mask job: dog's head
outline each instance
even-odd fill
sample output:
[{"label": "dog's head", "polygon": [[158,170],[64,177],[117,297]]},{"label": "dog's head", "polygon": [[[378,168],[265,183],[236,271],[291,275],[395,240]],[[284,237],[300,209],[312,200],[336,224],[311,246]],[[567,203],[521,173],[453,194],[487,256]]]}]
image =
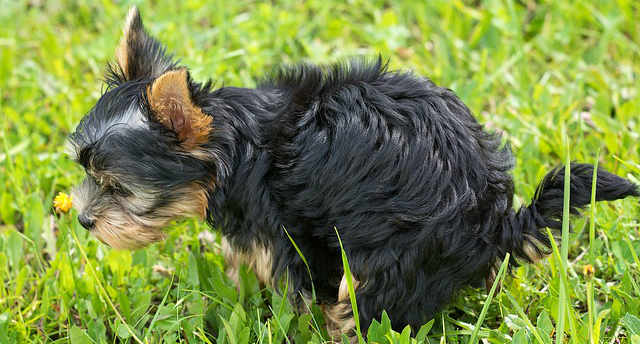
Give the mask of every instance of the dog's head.
[{"label": "dog's head", "polygon": [[191,81],[187,70],[177,65],[162,45],[145,31],[138,9],[132,7],[127,17],[122,38],[116,52],[117,63],[109,66],[106,79],[107,85],[106,91],[91,110],[81,121],[69,140],[69,154],[86,170],[86,177],[73,191],[79,222],[104,243],[117,248],[136,248],[163,239],[162,228],[173,219],[186,216],[205,216],[209,181],[210,160],[204,147],[211,133],[213,119],[194,102],[193,93],[200,91],[200,85]]}]

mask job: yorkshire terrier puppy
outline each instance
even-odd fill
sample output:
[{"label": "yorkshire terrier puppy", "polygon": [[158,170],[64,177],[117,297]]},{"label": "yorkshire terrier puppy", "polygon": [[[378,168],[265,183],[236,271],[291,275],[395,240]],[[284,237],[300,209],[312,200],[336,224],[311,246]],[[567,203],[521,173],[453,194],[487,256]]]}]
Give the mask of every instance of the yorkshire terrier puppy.
[{"label": "yorkshire terrier puppy", "polygon": [[[122,40],[116,50],[117,63],[108,67],[106,91],[70,136],[72,154],[88,175],[75,191],[79,222],[101,241],[114,248],[135,249],[163,239],[163,228],[174,218],[197,215],[221,232],[231,278],[242,263],[252,267],[261,281],[272,286],[286,277],[291,295],[310,294],[313,282],[331,334],[352,334],[354,325],[336,230],[342,240],[353,275],[359,316],[365,334],[370,322],[386,310],[396,330],[409,324],[416,329],[441,309],[461,287],[489,282],[507,252],[517,259],[510,264],[536,261],[549,252],[550,243],[545,228],[559,229],[563,206],[564,167],[554,169],[542,180],[531,203],[515,211],[512,207],[514,188],[510,174],[515,159],[498,134],[486,132],[455,93],[411,72],[391,72],[380,59],[324,66],[305,64],[281,68],[252,89],[232,87],[212,88],[212,82],[199,83],[165,51],[164,47],[144,30],[138,10],[133,8],[127,17]],[[596,200],[613,200],[640,195],[635,184],[603,170],[597,170]],[[590,203],[593,166],[575,163],[571,165],[570,204],[573,213]],[[312,278],[289,238],[285,229],[308,261]]]}]

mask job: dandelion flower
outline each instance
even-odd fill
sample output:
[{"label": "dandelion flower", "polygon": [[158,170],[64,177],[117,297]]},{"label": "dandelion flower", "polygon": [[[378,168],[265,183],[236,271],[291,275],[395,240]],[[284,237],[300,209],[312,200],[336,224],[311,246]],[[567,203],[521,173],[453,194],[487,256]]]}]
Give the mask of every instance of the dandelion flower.
[{"label": "dandelion flower", "polygon": [[54,199],[53,204],[56,210],[56,211],[65,213],[69,211],[72,206],[72,197],[60,191]]},{"label": "dandelion flower", "polygon": [[595,271],[594,267],[590,264],[588,264],[583,267],[583,275],[586,277],[590,278],[594,276]]}]

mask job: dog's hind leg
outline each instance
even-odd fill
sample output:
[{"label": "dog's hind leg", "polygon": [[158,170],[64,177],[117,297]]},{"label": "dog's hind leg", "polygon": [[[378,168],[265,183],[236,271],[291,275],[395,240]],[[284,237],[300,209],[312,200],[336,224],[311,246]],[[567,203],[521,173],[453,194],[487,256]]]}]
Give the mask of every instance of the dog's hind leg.
[{"label": "dog's hind leg", "polygon": [[[337,303],[331,305],[322,307],[328,332],[333,341],[339,342],[343,333],[349,338],[350,342],[357,342],[357,339],[355,331],[355,320],[353,316],[352,306],[350,302],[346,275],[343,276],[339,286]],[[357,292],[360,282],[352,277],[352,285]]]},{"label": "dog's hind leg", "polygon": [[[446,260],[447,264],[442,263],[445,259],[436,252],[427,253],[423,248],[403,246],[397,249],[386,248],[372,251],[351,251],[349,255],[349,263],[354,279],[355,291],[360,327],[364,337],[373,319],[381,320],[382,311],[386,312],[395,331],[401,332],[406,325],[410,325],[412,331],[416,331],[446,305],[457,290],[468,284],[475,270],[474,257],[452,257]],[[338,318],[340,327],[334,329],[350,335],[353,326],[350,300],[346,288],[340,288],[341,300],[329,310],[333,319]]]}]

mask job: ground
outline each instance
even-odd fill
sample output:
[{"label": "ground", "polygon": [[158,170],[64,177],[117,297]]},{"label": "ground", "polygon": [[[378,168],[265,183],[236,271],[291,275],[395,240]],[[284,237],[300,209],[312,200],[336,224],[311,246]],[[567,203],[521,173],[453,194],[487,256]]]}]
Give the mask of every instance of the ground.
[{"label": "ground", "polygon": [[[54,196],[80,180],[84,172],[64,155],[64,139],[101,94],[101,80],[106,62],[112,60],[129,4],[118,2],[18,1],[0,0],[0,213],[0,343],[46,342],[77,343],[198,343],[319,343],[326,337],[320,312],[314,306],[312,314],[299,315],[271,289],[260,290],[253,273],[243,273],[239,292],[224,275],[225,264],[219,253],[219,237],[202,223],[190,219],[171,226],[167,241],[136,252],[111,250],[88,235],[77,223],[76,212],[56,214],[52,207]],[[356,55],[380,55],[390,59],[392,69],[410,69],[456,91],[488,129],[504,132],[517,158],[514,174],[518,205],[530,199],[546,170],[568,159],[598,164],[638,183],[640,178],[640,2],[630,0],[604,1],[345,1],[158,1],[147,3],[137,1],[148,29],[189,66],[198,81],[211,77],[220,85],[250,86],[278,64],[304,60],[325,63]],[[407,343],[427,340],[432,343],[502,342],[527,343],[640,343],[640,212],[637,199],[598,205],[571,221],[572,230],[558,254],[536,265],[522,266],[506,276],[489,304],[485,289],[468,289],[411,340],[408,332],[390,332],[387,320],[370,326],[369,342]]]}]

